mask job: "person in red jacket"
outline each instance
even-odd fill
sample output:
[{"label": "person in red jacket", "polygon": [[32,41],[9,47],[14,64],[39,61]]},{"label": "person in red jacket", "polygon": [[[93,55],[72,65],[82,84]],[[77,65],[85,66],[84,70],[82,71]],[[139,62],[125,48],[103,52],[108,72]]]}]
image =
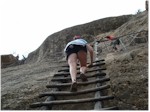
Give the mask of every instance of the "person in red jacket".
[{"label": "person in red jacket", "polygon": [[120,41],[119,39],[115,39],[114,36],[106,36],[105,38],[109,39],[108,40],[112,41],[110,45],[112,46],[113,50],[118,51],[119,51],[120,47],[119,49]]}]

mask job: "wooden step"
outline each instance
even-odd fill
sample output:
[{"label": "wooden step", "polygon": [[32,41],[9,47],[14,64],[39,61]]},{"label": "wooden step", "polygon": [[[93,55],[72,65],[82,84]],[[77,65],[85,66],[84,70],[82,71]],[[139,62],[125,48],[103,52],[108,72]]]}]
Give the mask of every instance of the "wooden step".
[{"label": "wooden step", "polygon": [[[87,68],[92,68],[93,67],[105,65],[105,63],[98,63],[96,64],[95,64],[90,67]],[[66,69],[58,70],[58,72],[69,72],[69,68]],[[79,67],[76,69],[79,70],[81,68]]]},{"label": "wooden step", "polygon": [[110,88],[110,85],[106,85],[102,86],[95,88],[88,89],[75,92],[64,91],[54,92],[49,92],[41,93],[39,96],[40,98],[46,96],[69,96],[74,95],[85,94],[98,91]]},{"label": "wooden step", "polygon": [[[61,76],[66,76],[71,74],[68,72],[63,72],[65,73],[58,73],[54,74],[54,77]],[[88,69],[86,73],[89,73],[99,71],[106,70],[106,68],[98,68],[100,69],[89,70]],[[77,73],[78,74],[80,74],[79,70]],[[65,70],[67,71],[68,70],[69,71],[69,69]]]},{"label": "wooden step", "polygon": [[81,103],[94,102],[106,100],[112,99],[115,97],[111,96],[101,96],[103,97],[94,98],[90,98],[80,99],[66,100],[60,100],[45,102],[39,102],[31,104],[30,107],[33,108],[44,106],[54,105],[69,104],[76,104]]},{"label": "wooden step", "polygon": [[116,106],[111,107],[103,108],[100,110],[116,110],[120,109]]},{"label": "wooden step", "polygon": [[[109,79],[111,78],[103,78],[99,79],[93,80],[86,82],[78,82],[78,85],[85,85],[97,83],[101,83],[107,81],[111,80]],[[46,85],[47,88],[61,88],[71,86],[72,83],[62,83],[60,84],[54,84]]]},{"label": "wooden step", "polygon": [[[55,77],[50,80],[52,81],[60,81],[71,80],[71,79],[70,75],[69,77],[56,78]],[[88,78],[99,76],[105,76],[107,74],[105,73],[97,73],[97,74],[86,76]],[[77,76],[77,79],[80,79],[80,76]]]}]

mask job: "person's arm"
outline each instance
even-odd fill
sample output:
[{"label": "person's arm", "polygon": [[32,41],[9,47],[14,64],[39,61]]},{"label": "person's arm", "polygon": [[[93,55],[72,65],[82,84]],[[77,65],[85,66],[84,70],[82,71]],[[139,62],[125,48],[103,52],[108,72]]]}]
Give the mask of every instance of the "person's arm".
[{"label": "person's arm", "polygon": [[86,44],[87,50],[89,51],[90,55],[90,61],[91,61],[89,65],[87,66],[92,66],[93,64],[93,57],[94,51],[92,47],[88,44]]}]

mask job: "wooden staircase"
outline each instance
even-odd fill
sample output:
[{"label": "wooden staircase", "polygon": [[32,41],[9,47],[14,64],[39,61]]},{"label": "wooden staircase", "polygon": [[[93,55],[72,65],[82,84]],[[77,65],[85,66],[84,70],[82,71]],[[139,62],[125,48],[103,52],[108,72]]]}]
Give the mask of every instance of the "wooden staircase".
[{"label": "wooden staircase", "polygon": [[[78,91],[76,92],[70,92],[71,80],[70,74],[69,73],[69,69],[68,65],[65,65],[61,67],[64,68],[60,70],[59,69],[57,74],[55,74],[50,82],[51,83],[45,86],[49,89],[47,90],[49,91],[42,93],[39,94],[39,98],[47,97],[46,98],[46,100],[42,102],[37,102],[30,105],[31,108],[36,108],[40,110],[118,110],[118,107],[116,106],[112,106],[110,107],[106,105],[104,105],[103,104],[104,100],[105,102],[104,104],[107,104],[106,101],[114,101],[111,99],[115,98],[111,95],[103,95],[103,91],[104,91],[110,88],[110,85],[106,82],[110,81],[110,79],[103,70],[104,71],[107,69],[104,67],[105,63],[103,62],[106,60],[102,59],[104,60],[99,60],[94,62],[92,67],[90,67],[87,71],[86,75],[88,79],[88,81],[86,82],[82,82],[79,76],[77,76],[77,81]],[[79,66],[77,69],[79,75]]]}]

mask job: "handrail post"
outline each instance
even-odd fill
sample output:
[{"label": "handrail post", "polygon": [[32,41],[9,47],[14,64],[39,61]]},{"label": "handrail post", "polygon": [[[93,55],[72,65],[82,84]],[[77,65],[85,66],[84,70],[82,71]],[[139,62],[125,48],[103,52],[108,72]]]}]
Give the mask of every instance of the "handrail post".
[{"label": "handrail post", "polygon": [[[100,110],[102,108],[102,104],[101,101],[97,101],[94,106],[94,110]],[[94,45],[94,48],[96,56],[96,62],[98,59],[98,53],[97,49],[98,45],[98,41],[96,41]],[[95,94],[95,98],[100,97],[101,96],[101,92],[99,91],[98,90]],[[97,82],[96,87],[98,87],[102,84],[98,83]],[[96,78],[99,79],[99,77]]]},{"label": "handrail post", "polygon": [[97,50],[98,44],[97,40],[94,44],[94,50],[96,55],[96,59],[95,59],[97,62],[98,58],[98,51]]}]

